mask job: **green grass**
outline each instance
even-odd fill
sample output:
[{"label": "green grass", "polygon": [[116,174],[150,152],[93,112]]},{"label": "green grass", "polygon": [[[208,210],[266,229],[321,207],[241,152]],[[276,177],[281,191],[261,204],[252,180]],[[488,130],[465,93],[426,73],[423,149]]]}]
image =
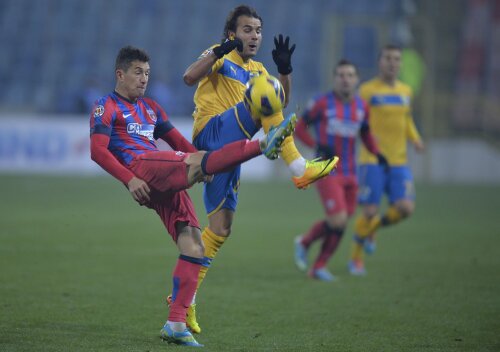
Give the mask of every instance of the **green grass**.
[{"label": "green grass", "polygon": [[[295,235],[306,230],[323,213],[314,190],[297,191],[288,183],[255,184],[244,182],[232,236],[216,259],[198,296],[199,319],[204,332],[197,338],[210,351],[500,351],[500,187],[418,186],[418,201],[416,214],[405,223],[380,232],[377,253],[366,261],[369,275],[363,278],[350,277],[346,270],[350,241],[350,230],[329,266],[340,279],[337,283],[328,284],[311,280],[295,269],[292,258],[292,242]],[[167,307],[163,301],[171,286],[170,277],[177,255],[176,249],[154,212],[136,205],[123,187],[110,178],[69,178],[1,176],[0,185],[0,351],[151,351],[182,350],[182,347],[168,345],[159,340],[159,331],[167,315]],[[201,186],[191,191],[203,226],[206,222],[201,203]]]}]

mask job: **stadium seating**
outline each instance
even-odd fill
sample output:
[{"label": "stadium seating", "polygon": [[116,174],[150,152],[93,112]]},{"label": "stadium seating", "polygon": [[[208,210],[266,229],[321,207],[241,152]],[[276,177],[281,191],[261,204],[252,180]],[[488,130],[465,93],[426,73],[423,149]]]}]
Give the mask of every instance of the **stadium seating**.
[{"label": "stadium seating", "polygon": [[[0,60],[0,77],[4,86],[10,88],[0,92],[0,109],[11,111],[25,111],[59,113],[86,113],[81,101],[87,92],[112,89],[114,82],[112,69],[117,50],[122,46],[129,44],[144,48],[151,54],[154,75],[160,72],[162,77],[180,97],[182,104],[179,114],[191,114],[193,89],[182,85],[182,75],[187,66],[208,46],[220,40],[227,12],[239,3],[232,0],[220,0],[215,6],[209,1],[119,0],[88,0],[84,1],[44,0],[37,1],[23,0],[5,0],[0,2],[0,41],[4,50]],[[322,34],[325,21],[330,19],[332,14],[345,15],[376,14],[382,16],[390,15],[391,4],[396,0],[331,1],[319,0],[311,2],[280,0],[275,1],[257,0],[252,2],[264,19],[264,41],[257,59],[265,64],[271,73],[277,74],[270,53],[273,47],[272,37],[280,32],[289,35],[298,46],[294,56],[294,98],[303,101],[319,90],[327,88],[320,85],[326,72],[330,72],[331,67],[321,67],[318,61],[325,39]],[[362,46],[367,45],[366,50],[372,50],[375,44],[369,38],[367,43],[358,43],[356,47],[347,45],[343,49],[363,58]],[[351,28],[346,31],[344,41],[359,35],[363,28]],[[89,87],[90,82],[98,82],[100,87]]]}]

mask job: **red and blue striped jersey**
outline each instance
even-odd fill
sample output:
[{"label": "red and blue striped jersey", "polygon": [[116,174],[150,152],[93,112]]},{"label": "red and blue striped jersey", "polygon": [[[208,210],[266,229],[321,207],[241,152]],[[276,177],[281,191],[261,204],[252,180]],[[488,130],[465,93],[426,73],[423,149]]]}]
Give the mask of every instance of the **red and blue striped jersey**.
[{"label": "red and blue striped jersey", "polygon": [[145,97],[139,98],[133,102],[115,92],[96,100],[90,119],[90,135],[98,133],[108,135],[110,138],[108,149],[122,165],[128,166],[134,157],[149,151],[158,151],[155,140],[162,136],[174,127],[170,122],[166,113],[154,100]]},{"label": "red and blue striped jersey", "polygon": [[330,148],[333,155],[339,156],[340,160],[335,173],[345,175],[356,175],[356,139],[362,127],[368,127],[368,119],[369,117],[367,105],[357,94],[350,102],[345,102],[332,91],[314,98],[310,101],[303,115],[303,119],[308,126],[312,128],[314,140],[316,144]]}]

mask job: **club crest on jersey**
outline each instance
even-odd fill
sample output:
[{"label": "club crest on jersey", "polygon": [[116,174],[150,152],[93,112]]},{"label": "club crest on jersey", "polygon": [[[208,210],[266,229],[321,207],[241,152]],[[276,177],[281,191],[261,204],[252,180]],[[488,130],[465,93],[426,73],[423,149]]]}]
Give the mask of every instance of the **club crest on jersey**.
[{"label": "club crest on jersey", "polygon": [[186,154],[185,153],[181,151],[177,151],[174,153],[178,156],[182,156]]},{"label": "club crest on jersey", "polygon": [[103,115],[105,110],[103,105],[99,105],[95,108],[94,113],[94,117],[99,117]]},{"label": "club crest on jersey", "polygon": [[150,109],[147,109],[147,112],[150,117],[154,123],[155,121],[156,123],[157,119],[156,115],[154,111]]}]

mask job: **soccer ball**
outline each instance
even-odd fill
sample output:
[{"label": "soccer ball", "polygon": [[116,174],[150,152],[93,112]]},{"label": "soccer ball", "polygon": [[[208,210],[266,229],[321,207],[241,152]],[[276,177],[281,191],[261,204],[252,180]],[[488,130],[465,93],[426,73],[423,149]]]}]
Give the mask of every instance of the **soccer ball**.
[{"label": "soccer ball", "polygon": [[285,95],[283,87],[278,79],[269,75],[259,75],[251,78],[247,84],[247,86],[244,97],[244,104],[253,116],[269,116],[284,109]]}]

